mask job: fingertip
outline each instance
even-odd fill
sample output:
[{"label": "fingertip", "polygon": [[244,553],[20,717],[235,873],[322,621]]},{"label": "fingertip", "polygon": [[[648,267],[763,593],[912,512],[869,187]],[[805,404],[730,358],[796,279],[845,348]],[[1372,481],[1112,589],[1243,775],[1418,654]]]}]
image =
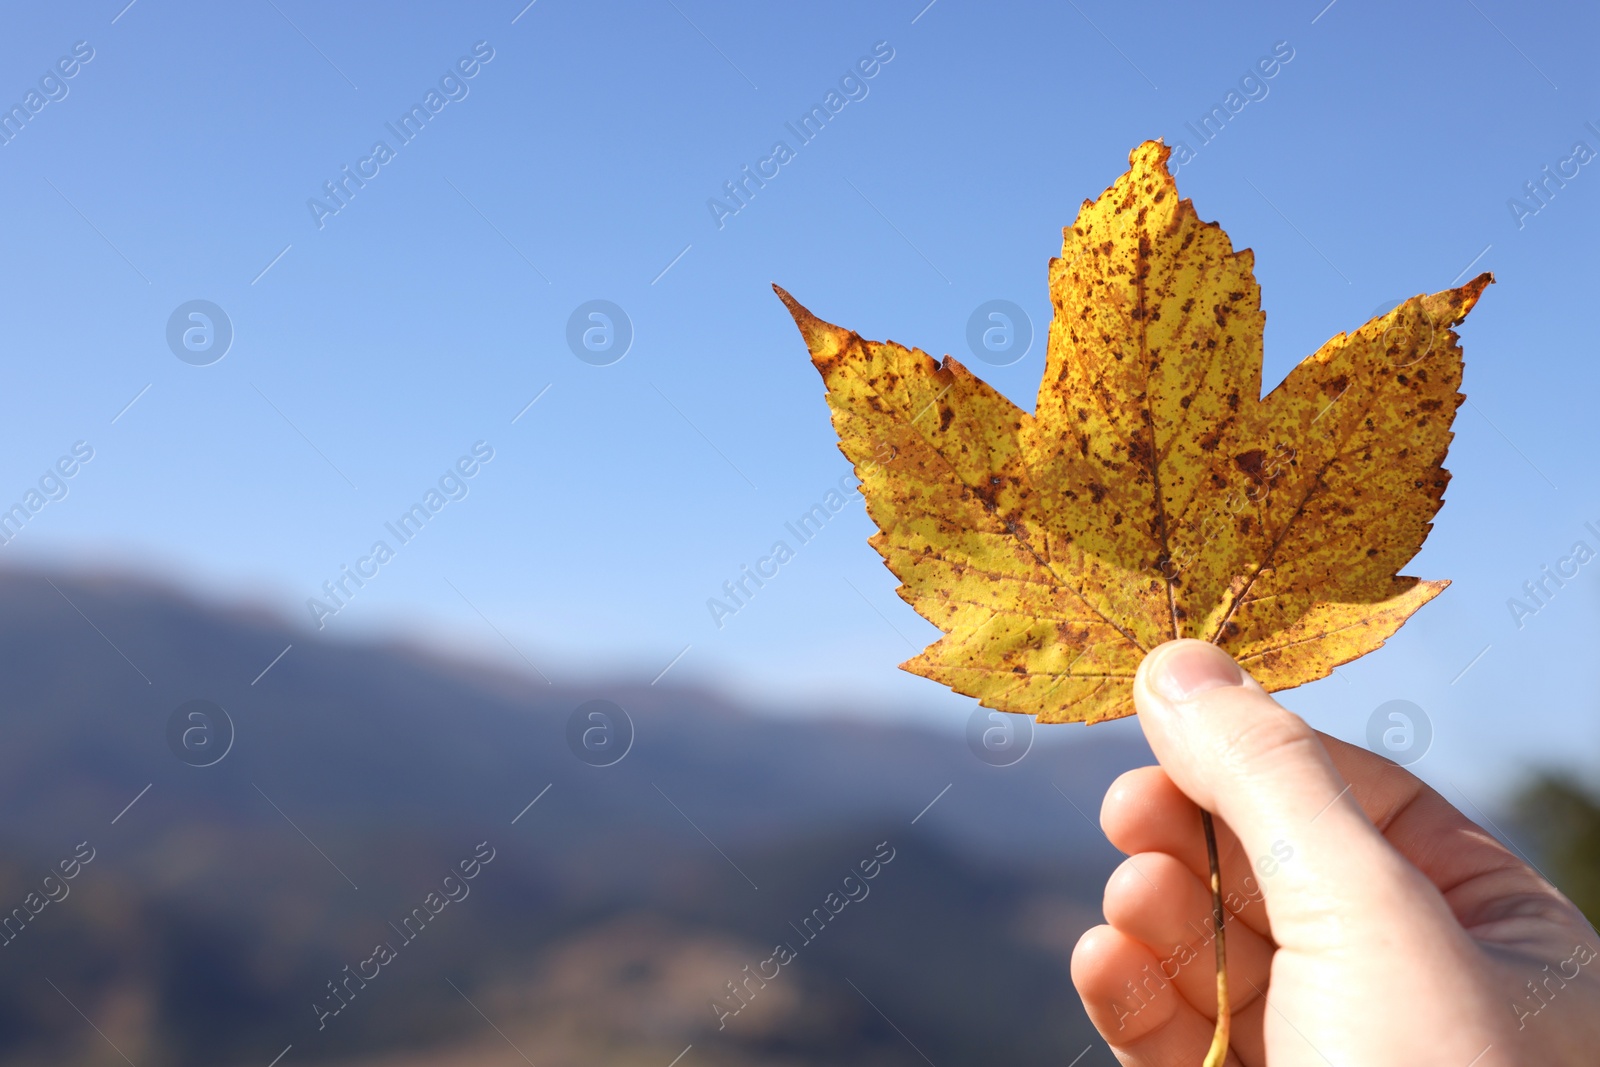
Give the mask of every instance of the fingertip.
[{"label": "fingertip", "polygon": [[1146,656],[1139,671],[1148,693],[1170,703],[1187,701],[1214,689],[1239,687],[1245,684],[1247,674],[1224,650],[1210,642],[1186,638],[1165,642]]},{"label": "fingertip", "polygon": [[1149,912],[1174,912],[1183,898],[1184,879],[1192,879],[1193,875],[1178,859],[1163,853],[1142,853],[1127,858],[1116,868],[1107,880],[1102,903],[1102,910],[1109,924],[1123,934],[1141,940],[1137,931],[1150,925],[1146,919]]},{"label": "fingertip", "polygon": [[1130,812],[1135,812],[1141,806],[1142,798],[1148,787],[1145,783],[1147,775],[1143,773],[1156,768],[1140,767],[1121,773],[1109,786],[1102,801],[1099,817],[1101,829],[1115,842],[1113,829],[1119,826]]},{"label": "fingertip", "polygon": [[1192,814],[1191,821],[1198,818],[1198,809],[1174,784],[1163,768],[1154,765],[1133,769],[1120,775],[1111,785],[1103,801],[1100,816],[1101,827],[1113,845],[1126,854],[1147,850],[1141,843],[1149,838],[1149,823],[1155,819],[1168,819]]},{"label": "fingertip", "polygon": [[[1107,911],[1107,919],[1114,927],[1119,925],[1110,913],[1112,903],[1120,905],[1130,900],[1130,894],[1137,891],[1139,887],[1149,884],[1152,880],[1146,869],[1150,865],[1152,853],[1128,856],[1113,871],[1107,879],[1102,909]],[[1142,893],[1137,901],[1143,903]]]},{"label": "fingertip", "polygon": [[1129,995],[1128,985],[1140,979],[1146,968],[1156,965],[1156,957],[1147,947],[1107,925],[1092,927],[1081,936],[1073,952],[1071,970],[1074,985],[1091,1020],[1107,1041],[1115,1045],[1136,1041],[1167,1023],[1177,1009],[1177,995],[1169,985],[1144,998]]},{"label": "fingertip", "polygon": [[1079,939],[1072,953],[1070,971],[1074,985],[1086,1005],[1101,1004],[1117,999],[1123,992],[1123,986],[1130,976],[1136,975],[1150,953],[1143,945],[1106,923],[1089,928]]},{"label": "fingertip", "polygon": [[1266,692],[1249,672],[1224,649],[1208,641],[1190,638],[1181,638],[1168,641],[1150,650],[1137,668],[1133,687],[1136,706],[1142,716],[1148,708],[1156,712],[1155,718],[1164,718],[1176,705],[1190,701],[1214,689],[1241,688]]},{"label": "fingertip", "polygon": [[1072,951],[1070,969],[1074,984],[1079,987],[1081,993],[1086,984],[1091,984],[1098,979],[1106,964],[1115,954],[1121,936],[1108,924],[1100,924],[1089,928],[1080,936]]}]

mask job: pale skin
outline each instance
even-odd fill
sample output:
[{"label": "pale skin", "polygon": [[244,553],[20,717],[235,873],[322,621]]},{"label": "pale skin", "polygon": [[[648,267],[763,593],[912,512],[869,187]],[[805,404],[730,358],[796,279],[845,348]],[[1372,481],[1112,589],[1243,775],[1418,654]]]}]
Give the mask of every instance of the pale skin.
[{"label": "pale skin", "polygon": [[1100,817],[1111,842],[1129,857],[1108,881],[1103,903],[1107,923],[1085,932],[1072,957],[1072,977],[1092,1021],[1125,1067],[1199,1067],[1212,1040],[1216,1004],[1208,867],[1199,811],[1215,814],[1224,891],[1230,916],[1225,926],[1232,1020],[1229,1067],[1590,1067],[1600,1059],[1600,938],[1576,907],[1519,857],[1403,767],[1317,732],[1273,700],[1219,649],[1199,641],[1176,641],[1147,655],[1134,684],[1140,723],[1160,765],[1127,772],[1110,787]]}]

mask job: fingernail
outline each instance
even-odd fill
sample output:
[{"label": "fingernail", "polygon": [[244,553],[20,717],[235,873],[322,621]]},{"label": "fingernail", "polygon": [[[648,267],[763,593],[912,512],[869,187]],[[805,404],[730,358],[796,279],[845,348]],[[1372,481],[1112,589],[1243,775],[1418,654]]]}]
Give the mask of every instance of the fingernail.
[{"label": "fingernail", "polygon": [[1241,669],[1225,652],[1208,642],[1186,641],[1164,651],[1153,666],[1151,682],[1156,690],[1171,701],[1185,701],[1212,689],[1240,686],[1244,679]]}]

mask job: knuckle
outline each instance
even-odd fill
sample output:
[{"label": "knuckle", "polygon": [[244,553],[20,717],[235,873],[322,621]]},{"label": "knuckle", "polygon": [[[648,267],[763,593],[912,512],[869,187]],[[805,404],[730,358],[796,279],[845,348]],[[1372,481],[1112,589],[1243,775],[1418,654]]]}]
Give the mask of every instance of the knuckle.
[{"label": "knuckle", "polygon": [[1234,774],[1242,776],[1260,773],[1268,769],[1319,760],[1321,753],[1320,743],[1311,727],[1300,717],[1279,708],[1275,714],[1255,715],[1241,729],[1217,735],[1215,742],[1215,755],[1220,764]]}]

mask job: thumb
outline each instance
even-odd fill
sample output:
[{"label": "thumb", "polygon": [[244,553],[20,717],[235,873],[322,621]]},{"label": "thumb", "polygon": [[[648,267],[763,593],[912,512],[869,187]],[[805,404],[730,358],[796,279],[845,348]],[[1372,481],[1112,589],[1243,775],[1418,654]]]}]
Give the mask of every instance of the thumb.
[{"label": "thumb", "polygon": [[1296,927],[1312,939],[1324,935],[1329,915],[1353,916],[1412,911],[1436,891],[1384,838],[1351,795],[1317,734],[1303,719],[1279,705],[1222,650],[1202,640],[1177,640],[1154,649],[1140,665],[1133,688],[1140,721],[1152,750],[1174,784],[1200,807],[1217,815],[1236,833],[1248,858],[1291,855],[1262,885],[1275,937],[1281,945],[1295,939]]}]

